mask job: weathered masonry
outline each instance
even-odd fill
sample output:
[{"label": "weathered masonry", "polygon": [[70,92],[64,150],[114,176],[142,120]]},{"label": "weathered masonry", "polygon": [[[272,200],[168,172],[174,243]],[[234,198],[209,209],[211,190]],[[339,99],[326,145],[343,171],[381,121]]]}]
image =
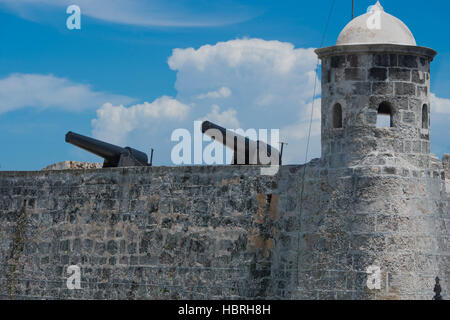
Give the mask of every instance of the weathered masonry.
[{"label": "weathered masonry", "polygon": [[[328,168],[317,161],[309,164],[306,172],[304,198],[300,203],[303,166],[283,166],[276,177],[260,176],[258,167],[249,166],[103,169],[0,173],[0,250],[1,298],[165,299],[192,298],[272,298],[281,299],[304,298],[312,299],[431,298],[435,275],[443,280],[444,296],[448,291],[448,206],[445,201],[443,168],[417,169],[386,156],[380,165],[380,158],[368,159],[365,164],[349,168]],[[381,290],[368,291],[366,270],[369,265],[380,266],[383,278]],[[81,267],[81,290],[67,290],[67,267],[74,264]]]},{"label": "weathered masonry", "polygon": [[[144,167],[40,171],[34,172],[0,172],[0,299],[393,299],[432,299],[436,276],[440,278],[443,299],[450,299],[450,155],[444,155],[442,162],[430,152],[430,64],[436,54],[433,50],[417,46],[413,36],[401,21],[388,15],[378,3],[370,12],[353,20],[341,33],[336,46],[316,50],[322,62],[322,157],[304,165],[282,166],[275,176],[263,176],[259,166]],[[69,265],[79,265],[81,272],[81,289],[69,290],[66,285]],[[377,9],[384,29],[367,29],[366,20]],[[368,286],[368,268],[380,269],[379,287]]]}]

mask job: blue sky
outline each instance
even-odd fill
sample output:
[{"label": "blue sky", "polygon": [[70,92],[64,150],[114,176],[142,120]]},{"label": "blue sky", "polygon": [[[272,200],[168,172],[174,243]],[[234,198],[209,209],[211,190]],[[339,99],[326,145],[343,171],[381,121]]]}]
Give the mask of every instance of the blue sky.
[{"label": "blue sky", "polygon": [[[315,55],[312,50],[319,46],[332,1],[214,0],[168,1],[118,0],[113,2],[104,0],[0,0],[0,170],[37,170],[49,164],[65,160],[96,161],[101,160],[64,142],[64,135],[69,130],[103,139],[123,146],[128,145],[147,152],[151,147],[155,149],[154,165],[171,165],[170,152],[175,143],[169,139],[174,129],[183,127],[193,132],[193,120],[207,118],[231,127],[281,129],[281,139],[290,142],[285,151],[288,163],[303,163],[306,126],[312,95]],[[439,106],[432,110],[432,151],[439,156],[450,151],[448,128],[450,117],[450,59],[449,22],[450,3],[441,1],[395,0],[383,0],[384,10],[407,23],[419,45],[434,48],[439,53],[432,65],[432,90]],[[324,46],[333,45],[341,31],[351,18],[351,1],[337,0]],[[79,4],[82,14],[81,30],[67,30],[66,24],[68,4]],[[315,113],[310,157],[320,157],[319,112]],[[374,1],[355,0],[355,15],[363,14]]]}]

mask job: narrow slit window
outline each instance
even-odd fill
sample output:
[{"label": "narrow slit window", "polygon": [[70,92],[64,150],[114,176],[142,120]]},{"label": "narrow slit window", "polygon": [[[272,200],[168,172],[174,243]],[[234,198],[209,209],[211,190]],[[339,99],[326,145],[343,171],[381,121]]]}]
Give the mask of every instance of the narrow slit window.
[{"label": "narrow slit window", "polygon": [[333,110],[333,128],[342,128],[342,108],[340,104],[338,103],[334,105]]},{"label": "narrow slit window", "polygon": [[429,127],[428,107],[426,104],[425,105],[424,103],[422,110],[422,128],[424,129],[428,129]]},{"label": "narrow slit window", "polygon": [[391,105],[387,102],[384,102],[379,105],[377,119],[377,127],[386,128],[393,127],[392,114],[392,109]]}]

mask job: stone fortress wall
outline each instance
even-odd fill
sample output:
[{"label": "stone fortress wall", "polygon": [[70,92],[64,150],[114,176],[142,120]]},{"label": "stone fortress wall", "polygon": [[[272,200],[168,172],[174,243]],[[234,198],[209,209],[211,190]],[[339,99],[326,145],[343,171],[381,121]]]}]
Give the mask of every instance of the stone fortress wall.
[{"label": "stone fortress wall", "polygon": [[[445,297],[449,291],[449,210],[444,198],[443,165],[429,170],[395,170],[397,159],[392,157],[385,166],[368,164],[355,167],[333,169],[316,160],[308,164],[303,185],[304,166],[282,166],[274,177],[260,175],[260,166],[213,166],[122,168],[28,172],[0,172],[0,299],[7,299],[184,299],[415,299],[432,299],[435,276],[441,277]],[[68,266],[75,264],[81,267],[81,290],[68,290],[66,284]],[[381,290],[367,290],[368,265],[378,265],[381,269]],[[300,202],[302,185],[305,191]]]},{"label": "stone fortress wall", "polygon": [[[258,248],[262,246],[268,255],[270,246],[260,234],[257,212],[264,220],[267,197],[275,187],[271,179],[261,179],[254,168],[202,167],[154,168],[136,168],[50,171],[13,173],[2,172],[0,180],[1,246],[0,250],[1,274],[0,298],[13,298],[154,299],[245,297],[262,295],[262,266],[257,258]],[[81,266],[82,290],[68,290],[66,286],[67,267],[74,264]]]}]

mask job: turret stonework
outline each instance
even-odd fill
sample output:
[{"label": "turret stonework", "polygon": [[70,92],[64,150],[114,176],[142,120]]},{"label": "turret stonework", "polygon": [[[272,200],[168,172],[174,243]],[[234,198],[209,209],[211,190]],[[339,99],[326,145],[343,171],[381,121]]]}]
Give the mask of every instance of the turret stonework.
[{"label": "turret stonework", "polygon": [[[322,62],[322,157],[332,167],[351,166],[373,152],[402,154],[408,160],[420,167],[429,167],[430,136],[430,64],[437,52],[427,48],[390,44],[365,44],[363,45],[342,45],[316,50]],[[384,116],[388,117],[387,127],[377,127],[377,119]]]}]

